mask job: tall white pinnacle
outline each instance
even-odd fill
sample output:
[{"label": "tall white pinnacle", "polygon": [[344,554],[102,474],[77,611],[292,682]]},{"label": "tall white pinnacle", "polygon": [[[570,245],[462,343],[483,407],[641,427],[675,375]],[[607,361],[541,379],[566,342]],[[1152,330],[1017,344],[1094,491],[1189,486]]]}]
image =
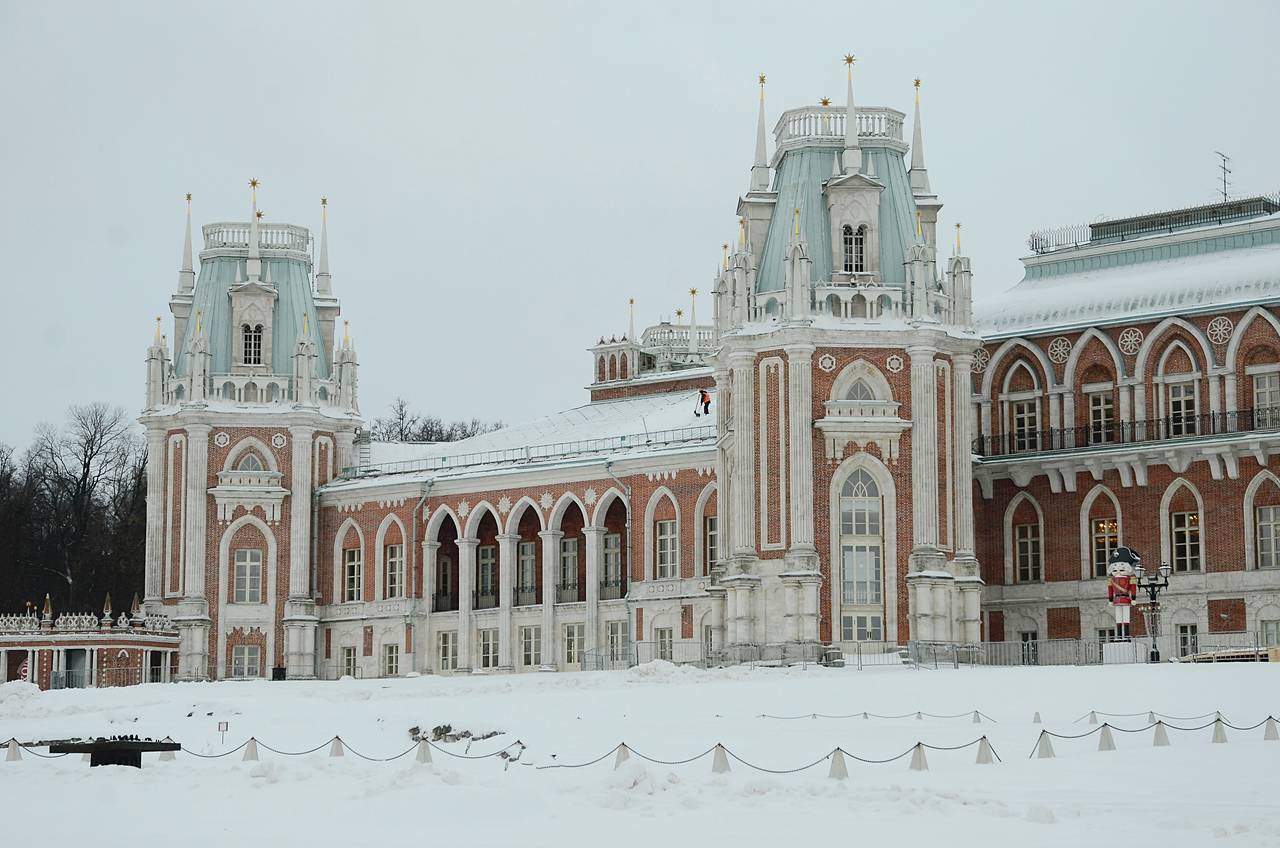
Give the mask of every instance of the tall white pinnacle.
[{"label": "tall white pinnacle", "polygon": [[324,295],[332,294],[332,286],[329,265],[327,240],[327,197],[322,197],[321,201],[322,209],[322,228],[316,283],[318,293]]},{"label": "tall white pinnacle", "polygon": [[187,203],[185,237],[182,264],[179,275],[179,283],[178,287],[179,293],[188,293],[193,290],[195,279],[192,256],[191,213],[191,194],[187,193],[186,197]]},{"label": "tall white pinnacle", "polygon": [[847,99],[845,144],[842,159],[844,175],[857,175],[861,169],[861,152],[858,140],[858,132],[852,82],[852,73],[855,57],[850,54],[845,56],[845,62],[847,69]]},{"label": "tall white pinnacle", "polygon": [[915,79],[915,103],[913,140],[911,148],[911,164],[909,173],[912,192],[916,195],[930,195],[931,191],[924,161],[920,97],[920,79]]},{"label": "tall white pinnacle", "polygon": [[689,291],[691,298],[690,323],[690,333],[688,351],[691,354],[697,354],[698,350],[697,337],[696,310],[696,303],[697,289],[692,287]]},{"label": "tall white pinnacle", "polygon": [[764,93],[765,74],[759,74],[760,95],[755,156],[751,174],[751,191],[769,191],[769,166],[767,152]]},{"label": "tall white pinnacle", "polygon": [[259,236],[259,214],[256,202],[256,189],[259,184],[257,178],[249,180],[252,194],[252,207],[249,225],[248,246],[248,259],[246,263],[246,271],[249,282],[258,282],[261,272]]},{"label": "tall white pinnacle", "polygon": [[629,319],[628,342],[637,343],[635,331],[634,308],[635,302],[634,298],[629,298]]}]

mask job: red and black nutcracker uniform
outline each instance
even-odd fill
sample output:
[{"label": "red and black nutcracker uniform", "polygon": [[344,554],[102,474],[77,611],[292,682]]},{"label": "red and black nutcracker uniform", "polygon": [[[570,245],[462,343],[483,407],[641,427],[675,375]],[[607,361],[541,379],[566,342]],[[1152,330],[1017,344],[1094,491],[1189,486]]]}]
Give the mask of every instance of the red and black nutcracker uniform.
[{"label": "red and black nutcracker uniform", "polygon": [[1136,601],[1137,593],[1136,579],[1133,574],[1121,573],[1112,573],[1109,578],[1108,589],[1108,598],[1114,609],[1118,637],[1124,638],[1129,636],[1131,606]]}]

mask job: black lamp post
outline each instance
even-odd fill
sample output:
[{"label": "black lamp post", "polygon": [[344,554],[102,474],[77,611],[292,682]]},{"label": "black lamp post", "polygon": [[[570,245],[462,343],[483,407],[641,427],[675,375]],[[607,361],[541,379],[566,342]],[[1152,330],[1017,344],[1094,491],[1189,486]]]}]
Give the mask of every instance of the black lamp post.
[{"label": "black lamp post", "polygon": [[1146,592],[1150,602],[1143,606],[1143,613],[1148,633],[1152,640],[1149,661],[1155,663],[1160,661],[1158,642],[1160,634],[1158,594],[1169,586],[1169,579],[1172,569],[1168,562],[1160,565],[1156,574],[1147,574],[1143,566],[1139,563],[1134,566],[1137,588]]}]

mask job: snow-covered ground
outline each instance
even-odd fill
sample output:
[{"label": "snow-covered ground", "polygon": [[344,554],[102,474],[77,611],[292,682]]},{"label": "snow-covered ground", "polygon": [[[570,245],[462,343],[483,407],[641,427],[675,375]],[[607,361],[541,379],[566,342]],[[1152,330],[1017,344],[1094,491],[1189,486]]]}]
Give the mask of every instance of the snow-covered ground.
[{"label": "snow-covered ground", "polygon": [[[0,795],[5,801],[4,843],[143,844],[158,838],[191,846],[418,844],[560,846],[931,844],[951,846],[1124,844],[1173,846],[1280,845],[1280,742],[1263,741],[1263,729],[1227,732],[1228,744],[1211,744],[1212,729],[1170,733],[1171,748],[1152,748],[1152,731],[1116,734],[1116,752],[1098,752],[1098,737],[1054,741],[1057,759],[1028,759],[1041,729],[1031,718],[1039,710],[1049,730],[1069,736],[1097,729],[1080,719],[1092,710],[1143,715],[1111,720],[1119,728],[1144,727],[1147,711],[1191,718],[1218,710],[1234,725],[1251,725],[1280,712],[1280,667],[1264,664],[936,670],[740,669],[701,671],[658,663],[623,672],[281,683],[176,684],[38,693],[25,683],[0,685],[0,739],[30,740],[89,735],[171,736],[191,751],[209,755],[234,748],[251,735],[280,751],[321,750],[290,758],[261,749],[261,763],[242,763],[242,753],[206,760],[182,751],[172,763],[148,754],[143,769],[90,768],[79,756],[0,762]],[[976,765],[976,749],[928,752],[928,772],[910,771],[909,757],[879,766],[848,760],[849,780],[828,779],[828,761],[794,774],[761,774],[730,758],[730,774],[713,775],[711,755],[683,765],[656,765],[634,757],[617,771],[612,756],[582,769],[535,767],[592,761],[623,741],[649,757],[676,761],[721,743],[743,760],[777,770],[817,761],[837,746],[867,759],[891,758],[919,741],[944,748],[986,735],[1003,763]],[[329,757],[327,741],[337,734],[363,755],[386,758],[412,747],[409,729],[442,726],[504,735],[470,744],[471,756],[525,744],[518,761],[455,759],[437,750],[431,767],[417,764],[413,753],[388,763]],[[976,709],[995,719],[974,725],[970,715],[957,718],[765,718],[760,715],[966,713]],[[461,755],[466,742],[440,744]],[[216,727],[229,722],[225,745]],[[1170,720],[1171,727],[1206,723]]]}]

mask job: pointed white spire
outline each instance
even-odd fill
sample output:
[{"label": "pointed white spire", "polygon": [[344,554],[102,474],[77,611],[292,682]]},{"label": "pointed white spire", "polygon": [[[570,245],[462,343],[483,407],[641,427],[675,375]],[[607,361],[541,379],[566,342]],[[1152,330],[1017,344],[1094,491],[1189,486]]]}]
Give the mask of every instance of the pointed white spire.
[{"label": "pointed white spire", "polygon": [[924,161],[920,97],[920,90],[921,80],[917,77],[914,81],[915,94],[913,142],[911,148],[911,165],[909,173],[912,190],[914,195],[932,195],[926,167]]},{"label": "pointed white spire", "polygon": [[765,113],[765,76],[762,72],[758,77],[760,92],[755,157],[751,174],[751,191],[767,192],[769,188],[769,166],[767,152]]},{"label": "pointed white spire", "polygon": [[250,282],[258,282],[261,273],[259,223],[261,214],[257,207],[256,198],[256,192],[259,182],[255,177],[248,182],[251,189],[252,207],[249,225],[248,246],[248,259],[246,265],[246,273]]},{"label": "pointed white spire", "polygon": [[845,175],[855,175],[860,172],[862,163],[858,137],[858,132],[852,82],[852,70],[856,60],[854,54],[846,54],[844,59],[847,69],[847,98],[845,143],[842,158],[843,171]]},{"label": "pointed white spire", "polygon": [[696,318],[696,297],[698,292],[696,288],[690,288],[689,293],[691,297],[690,324],[690,334],[688,348],[688,353],[695,356],[698,352]]},{"label": "pointed white spire", "polygon": [[629,321],[628,340],[633,343],[638,343],[635,333],[635,314],[634,310],[635,302],[635,298],[629,298],[628,304],[629,306]]},{"label": "pointed white spire", "polygon": [[322,213],[322,229],[316,280],[318,294],[327,295],[332,293],[331,275],[329,268],[327,229],[327,197],[321,197]]},{"label": "pointed white spire", "polygon": [[188,293],[193,290],[195,281],[192,256],[191,213],[191,203],[192,197],[191,193],[186,193],[186,199],[187,205],[185,235],[182,264],[179,275],[179,282],[178,289],[179,293]]}]

